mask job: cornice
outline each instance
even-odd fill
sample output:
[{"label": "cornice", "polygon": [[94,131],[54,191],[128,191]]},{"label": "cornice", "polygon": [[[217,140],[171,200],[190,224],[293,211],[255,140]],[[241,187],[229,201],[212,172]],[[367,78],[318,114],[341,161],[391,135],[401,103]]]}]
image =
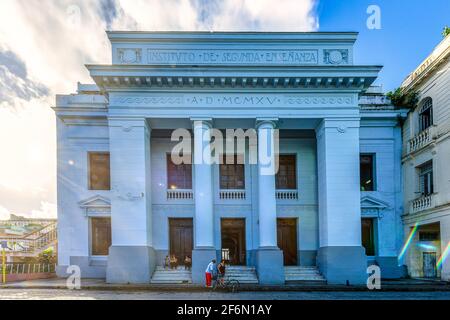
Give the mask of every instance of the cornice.
[{"label": "cornice", "polygon": [[424,81],[430,77],[442,64],[447,62],[450,56],[450,36],[447,36],[434,50],[404,81],[401,86],[403,90],[407,92],[416,88]]},{"label": "cornice", "polygon": [[229,66],[193,67],[179,66],[175,67],[140,65],[88,65],[91,76],[100,88],[107,91],[116,88],[180,88],[184,87],[195,88],[233,88],[237,87],[262,88],[270,87],[275,88],[338,88],[342,89],[355,88],[362,90],[367,89],[376,79],[382,67],[378,66],[337,66],[291,67],[269,66],[255,67]]},{"label": "cornice", "polygon": [[353,43],[357,40],[358,32],[191,32],[187,31],[181,32],[176,31],[154,32],[136,31],[132,32],[126,31],[107,31],[108,39],[113,43],[122,42],[132,42],[136,43],[149,42],[209,42],[207,43],[216,42],[284,42],[282,43],[303,41],[314,42],[330,42]]}]

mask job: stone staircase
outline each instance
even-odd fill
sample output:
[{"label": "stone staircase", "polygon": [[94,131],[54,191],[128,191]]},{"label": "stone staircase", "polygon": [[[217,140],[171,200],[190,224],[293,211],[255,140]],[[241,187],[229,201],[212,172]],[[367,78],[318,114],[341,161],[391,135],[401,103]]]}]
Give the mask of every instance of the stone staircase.
[{"label": "stone staircase", "polygon": [[293,266],[291,267],[285,267],[285,278],[287,284],[292,283],[302,283],[306,282],[317,283],[326,283],[326,280],[321,274],[317,267],[309,267]]},{"label": "stone staircase", "polygon": [[235,280],[239,281],[240,284],[257,284],[259,283],[256,272],[256,268],[254,267],[240,266],[227,266],[225,276],[225,280]]},{"label": "stone staircase", "polygon": [[151,280],[151,284],[159,284],[163,285],[170,284],[192,284],[192,274],[190,270],[185,270],[183,266],[173,270],[169,269],[165,269],[164,267],[157,267],[153,275]]}]

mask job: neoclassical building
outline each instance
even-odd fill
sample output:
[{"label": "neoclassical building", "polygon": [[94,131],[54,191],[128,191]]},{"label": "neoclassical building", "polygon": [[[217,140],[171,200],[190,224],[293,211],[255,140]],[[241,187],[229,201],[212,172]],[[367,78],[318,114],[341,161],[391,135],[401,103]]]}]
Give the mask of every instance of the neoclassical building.
[{"label": "neoclassical building", "polygon": [[403,135],[403,159],[405,211],[403,217],[408,248],[405,252],[404,261],[412,277],[440,278],[444,280],[450,280],[450,262],[445,259],[449,253],[450,237],[450,89],[450,36],[447,36],[434,50],[405,80],[402,86],[404,93],[415,91],[419,94],[419,103],[417,107],[409,112],[408,117],[404,124]]},{"label": "neoclassical building", "polygon": [[[169,282],[180,273],[194,283],[202,284],[206,266],[212,258],[227,260],[236,278],[243,274],[262,284],[282,284],[289,281],[326,280],[330,283],[364,284],[367,279],[367,265],[380,265],[383,278],[401,277],[405,272],[397,261],[403,243],[401,162],[402,152],[401,119],[407,112],[392,107],[378,89],[371,87],[382,67],[355,65],[353,47],[358,35],[354,33],[282,33],[108,32],[112,48],[112,65],[86,65],[95,84],[78,86],[77,94],[57,96],[55,110],[57,117],[58,159],[59,275],[64,276],[69,265],[80,265],[83,277],[106,278],[109,283],[148,283],[159,280]],[[212,154],[207,143],[214,129],[224,132],[231,129],[255,130],[257,143],[249,143],[236,155]],[[172,136],[176,129],[184,129],[191,134],[192,154],[183,154],[188,158],[213,158],[240,160],[214,164],[198,161],[178,163],[171,156],[179,141]],[[279,153],[269,155],[279,168],[275,174],[266,174],[262,161],[250,162],[251,150],[258,149],[257,161],[264,157],[262,143],[278,141]],[[179,265],[183,265],[186,256],[192,257],[192,271],[180,269],[171,273],[162,269],[167,255],[176,257]]]}]

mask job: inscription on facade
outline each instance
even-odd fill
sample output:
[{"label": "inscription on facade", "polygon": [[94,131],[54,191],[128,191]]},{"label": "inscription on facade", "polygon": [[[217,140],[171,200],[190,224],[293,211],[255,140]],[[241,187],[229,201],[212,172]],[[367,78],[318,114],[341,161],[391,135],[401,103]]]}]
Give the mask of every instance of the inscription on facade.
[{"label": "inscription on facade", "polygon": [[287,105],[291,106],[298,105],[337,105],[350,106],[354,104],[354,100],[352,96],[348,95],[322,96],[304,95],[182,95],[178,96],[166,96],[144,97],[118,97],[112,101],[112,104],[119,105],[137,105],[160,106],[178,105],[189,106],[198,106],[202,105],[215,106],[264,106]]},{"label": "inscription on facade", "polygon": [[294,50],[286,51],[274,50],[270,51],[246,50],[213,50],[207,51],[191,50],[187,51],[173,50],[158,50],[148,49],[147,62],[150,64],[248,64],[297,65],[317,65],[319,61],[317,50]]}]

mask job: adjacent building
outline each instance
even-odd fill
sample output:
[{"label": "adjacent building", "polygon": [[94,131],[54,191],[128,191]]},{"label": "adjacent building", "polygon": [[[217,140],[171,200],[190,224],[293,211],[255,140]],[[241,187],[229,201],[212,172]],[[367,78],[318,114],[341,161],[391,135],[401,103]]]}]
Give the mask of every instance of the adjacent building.
[{"label": "adjacent building", "polygon": [[[353,47],[358,35],[354,33],[285,33],[109,32],[112,47],[112,65],[87,65],[95,85],[79,85],[77,94],[58,96],[54,109],[57,114],[59,275],[64,276],[69,265],[80,265],[83,277],[106,278],[109,283],[149,283],[169,255],[176,256],[182,265],[186,256],[192,257],[192,282],[203,283],[205,267],[212,258],[225,259],[232,265],[254,273],[260,284],[281,284],[316,270],[330,283],[366,284],[368,264],[379,264],[384,278],[399,278],[405,273],[397,260],[403,244],[403,209],[401,168],[402,150],[401,118],[406,117],[406,111],[393,108],[378,89],[371,87],[382,67],[355,65]],[[248,143],[234,155],[211,153],[207,143],[213,133],[214,128],[226,133],[227,129],[254,130],[257,143]],[[187,160],[203,155],[203,160],[216,158],[231,160],[220,163],[189,161],[179,163],[173,160],[172,153],[179,141],[172,136],[177,129],[185,129],[191,139],[192,152],[183,154]],[[266,174],[264,169],[265,143],[273,144],[279,140],[279,153],[268,153],[272,163],[277,159],[279,170],[274,174]],[[258,162],[251,162],[251,151],[257,149]]]},{"label": "adjacent building", "polygon": [[449,253],[450,235],[450,85],[450,36],[447,36],[424,61],[407,77],[402,86],[404,93],[416,91],[419,95],[419,104],[415,109],[410,111],[403,127],[403,151],[404,211],[403,220],[407,237],[404,260],[412,277],[439,278],[450,281],[450,262],[445,259]]}]

